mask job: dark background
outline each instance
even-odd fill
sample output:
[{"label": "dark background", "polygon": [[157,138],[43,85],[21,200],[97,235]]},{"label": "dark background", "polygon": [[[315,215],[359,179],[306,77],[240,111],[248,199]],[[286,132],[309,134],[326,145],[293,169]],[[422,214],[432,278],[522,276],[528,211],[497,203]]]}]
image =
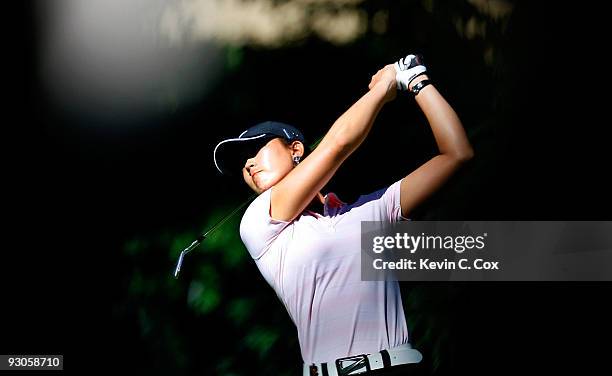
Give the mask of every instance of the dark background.
[{"label": "dark background", "polygon": [[[273,49],[247,45],[239,48],[240,64],[229,67],[210,93],[195,102],[144,119],[95,115],[55,106],[41,78],[42,21],[34,3],[22,7],[27,22],[16,29],[18,64],[8,77],[17,86],[7,94],[18,103],[9,103],[5,128],[17,137],[5,139],[5,211],[7,222],[3,256],[1,352],[5,354],[64,354],[66,372],[79,374],[98,369],[134,369],[143,374],[298,374],[301,364],[296,334],[286,312],[246,255],[237,236],[238,215],[205,249],[188,255],[180,280],[170,278],[178,251],[250,195],[246,187],[218,174],[211,159],[215,143],[263,120],[274,119],[297,125],[311,140],[322,135],[335,119],[366,91],[370,76],[379,68],[414,50],[425,54],[431,78],[460,115],[477,155],[441,192],[415,212],[415,219],[526,220],[609,220],[610,205],[607,74],[604,12],[574,3],[516,2],[505,26],[486,18],[487,37],[468,39],[459,34],[452,20],[479,14],[469,2],[434,2],[433,12],[427,12],[422,2],[364,2],[367,14],[388,8],[390,16],[386,34],[369,31],[354,42],[339,47],[312,35],[296,44]],[[612,333],[611,285],[607,282],[425,283],[401,286],[412,339],[425,355],[424,365],[433,375],[471,371],[480,373],[523,372],[601,372],[607,366],[607,340]],[[398,180],[437,152],[425,119],[409,96],[400,95],[383,109],[365,144],[351,157],[325,189],[348,201]],[[494,64],[486,65],[482,55],[487,46],[494,46]],[[364,180],[354,173],[366,166],[368,175]]]}]

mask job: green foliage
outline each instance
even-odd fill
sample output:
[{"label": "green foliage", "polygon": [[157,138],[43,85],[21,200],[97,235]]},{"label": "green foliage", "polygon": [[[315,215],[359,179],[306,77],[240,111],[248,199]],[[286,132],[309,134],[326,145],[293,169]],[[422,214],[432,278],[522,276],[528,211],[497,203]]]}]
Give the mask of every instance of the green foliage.
[{"label": "green foliage", "polygon": [[233,300],[229,302],[227,310],[227,316],[231,319],[234,324],[239,327],[246,323],[250,319],[255,303],[252,298],[239,298]]},{"label": "green foliage", "polygon": [[226,65],[229,70],[237,70],[242,63],[243,59],[243,52],[242,48],[233,46],[227,46],[226,49]]},{"label": "green foliage", "polygon": [[247,347],[258,354],[259,359],[263,360],[277,340],[279,339],[279,332],[272,328],[268,328],[259,326],[250,330],[246,336],[244,340]]},{"label": "green foliage", "polygon": [[220,294],[217,288],[212,286],[207,286],[199,281],[192,281],[188,291],[188,302],[191,308],[196,312],[200,314],[206,314],[213,310],[219,305],[220,299]]}]

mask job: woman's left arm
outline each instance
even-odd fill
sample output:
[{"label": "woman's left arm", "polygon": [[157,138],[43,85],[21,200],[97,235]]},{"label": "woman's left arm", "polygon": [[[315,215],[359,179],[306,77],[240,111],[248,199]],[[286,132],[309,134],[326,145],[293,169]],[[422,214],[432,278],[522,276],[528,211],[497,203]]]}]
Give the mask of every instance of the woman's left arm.
[{"label": "woman's left arm", "polygon": [[[416,96],[416,101],[425,115],[431,127],[440,153],[402,179],[400,187],[401,192],[400,199],[403,217],[408,217],[414,209],[441,187],[462,165],[474,156],[474,152],[469,142],[461,122],[454,110],[432,84],[424,87]],[[409,88],[428,77],[422,74],[412,81]]]}]

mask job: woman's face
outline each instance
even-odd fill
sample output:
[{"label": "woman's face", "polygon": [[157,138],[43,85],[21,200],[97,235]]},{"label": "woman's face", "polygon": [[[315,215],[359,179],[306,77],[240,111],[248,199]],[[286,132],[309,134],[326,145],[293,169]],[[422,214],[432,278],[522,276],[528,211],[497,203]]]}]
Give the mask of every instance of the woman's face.
[{"label": "woman's face", "polygon": [[243,177],[248,186],[259,194],[278,183],[283,177],[291,171],[294,166],[292,155],[293,157],[292,147],[287,145],[279,138],[275,138],[260,148],[256,155],[247,159],[242,169]]}]

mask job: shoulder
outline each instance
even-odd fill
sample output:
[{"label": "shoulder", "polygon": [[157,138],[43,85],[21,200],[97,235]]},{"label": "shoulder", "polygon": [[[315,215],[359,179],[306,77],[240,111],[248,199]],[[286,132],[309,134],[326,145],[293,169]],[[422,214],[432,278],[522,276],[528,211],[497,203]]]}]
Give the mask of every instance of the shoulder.
[{"label": "shoulder", "polygon": [[401,202],[400,198],[401,192],[401,179],[391,184],[375,190],[369,193],[360,195],[354,203],[344,206],[342,212],[346,213],[350,212],[354,215],[359,216],[361,220],[368,220],[387,221],[394,222],[408,219],[401,216]]},{"label": "shoulder", "polygon": [[269,247],[274,239],[292,222],[274,219],[270,215],[270,188],[256,197],[246,210],[241,220],[240,227],[240,235],[242,240],[252,257],[256,259],[262,256]]},{"label": "shoulder", "polygon": [[395,198],[399,199],[401,180],[396,181],[389,185],[382,187],[364,194],[360,195],[354,203],[349,206],[353,206],[352,207],[361,205],[370,202],[378,200],[392,200]]}]

